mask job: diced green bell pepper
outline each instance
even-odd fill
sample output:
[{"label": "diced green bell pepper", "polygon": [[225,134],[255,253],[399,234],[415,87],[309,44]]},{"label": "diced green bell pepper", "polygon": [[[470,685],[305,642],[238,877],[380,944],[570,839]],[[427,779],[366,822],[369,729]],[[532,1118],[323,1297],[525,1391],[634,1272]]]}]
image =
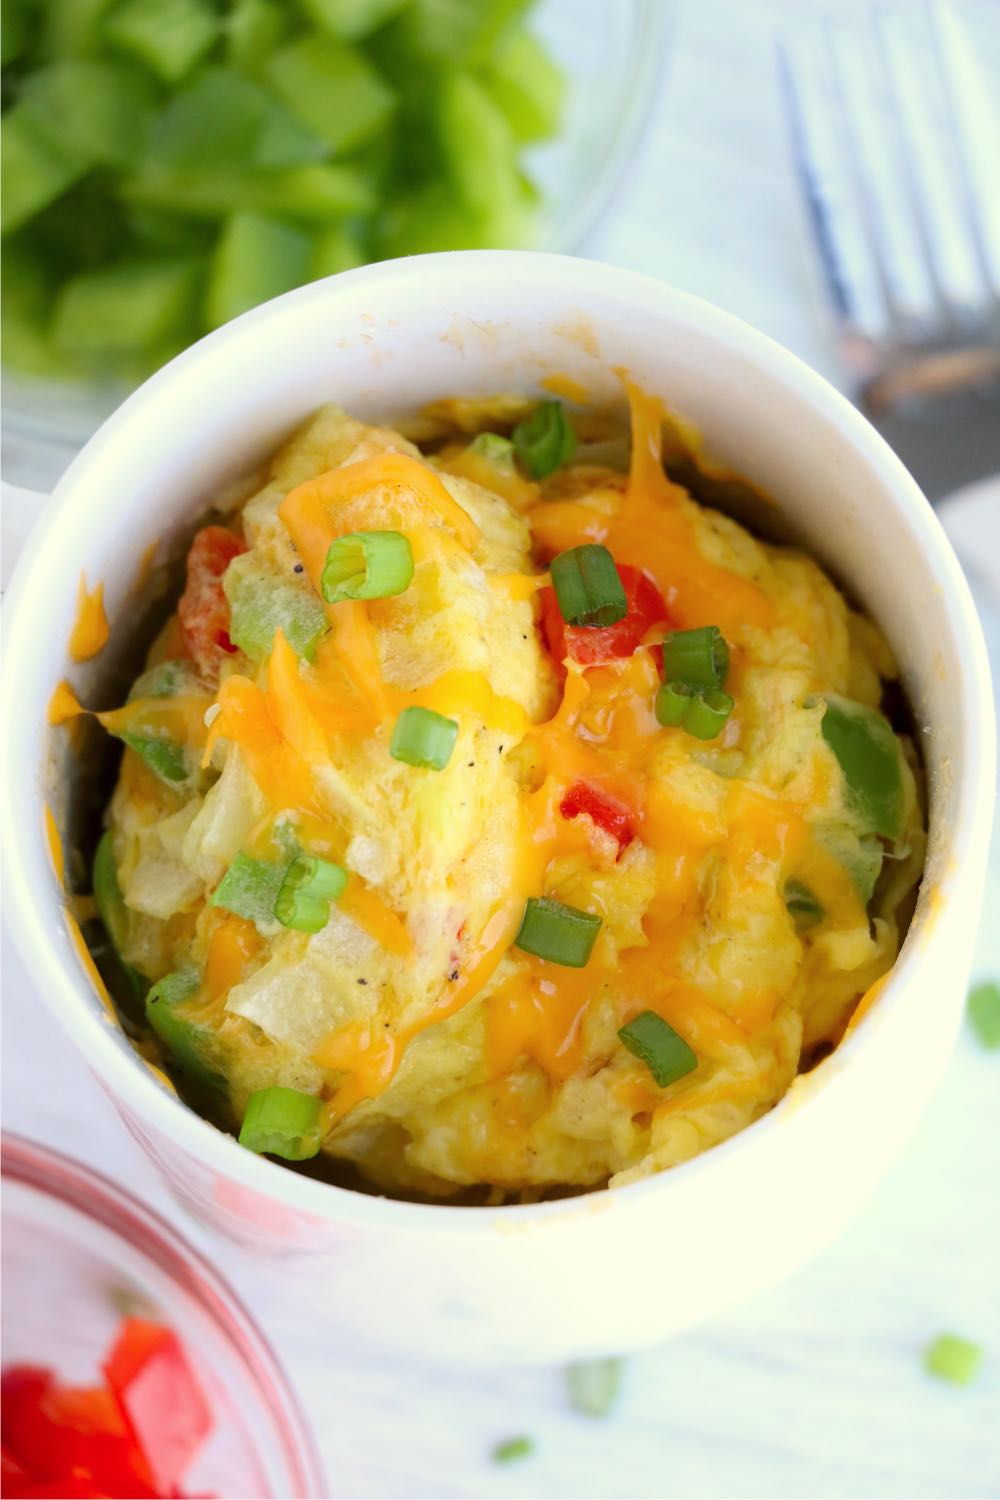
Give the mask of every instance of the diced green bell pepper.
[{"label": "diced green bell pepper", "polygon": [[95,851],[92,872],[93,893],[99,915],[129,983],[137,996],[143,996],[149,986],[140,973],[123,958],[127,937],[128,917],[117,874],[111,832],[104,832]]},{"label": "diced green bell pepper", "polygon": [[328,621],[322,605],[305,581],[299,584],[269,572],[253,559],[253,553],[245,553],[231,562],[222,583],[231,609],[230,634],[232,641],[254,661],[263,660],[271,651],[275,632],[280,628],[296,654],[312,661],[319,641],[328,629]]},{"label": "diced green bell pepper", "polygon": [[378,45],[377,54],[394,77],[401,81],[427,69],[487,62],[510,27],[514,26],[529,10],[533,0],[420,0],[411,0],[374,40]]},{"label": "diced green bell pepper", "polygon": [[211,904],[223,908],[266,928],[275,924],[275,903],[291,861],[272,861],[255,859],[241,851],[236,855],[211,898]]},{"label": "diced green bell pepper", "polygon": [[258,70],[272,54],[287,34],[293,17],[288,6],[275,0],[235,0],[225,23],[227,57],[237,68],[252,73]]},{"label": "diced green bell pepper", "polygon": [[518,142],[526,144],[548,139],[558,131],[566,94],[564,76],[539,40],[525,29],[518,28],[506,35],[490,61],[484,80],[487,91],[504,114]]},{"label": "diced green bell pepper", "polygon": [[235,176],[230,170],[216,167],[145,173],[129,182],[125,195],[132,202],[208,219],[220,219],[241,211],[282,217],[307,224],[321,224],[370,211],[373,202],[371,186],[355,167],[333,163],[322,163],[277,171],[257,171]]},{"label": "diced green bell pepper", "polygon": [[178,1068],[195,1083],[214,1093],[223,1092],[227,1086],[224,1076],[211,1066],[212,1034],[209,1028],[187,1019],[178,1008],[198,991],[200,980],[196,970],[182,970],[168,974],[151,987],[146,998],[145,1009],[148,1023]]},{"label": "diced green bell pepper", "polygon": [[153,112],[154,88],[140,70],[125,63],[90,60],[64,60],[36,70],[25,79],[19,95],[19,107],[37,131],[67,161],[77,161],[83,170],[97,164],[123,165],[135,160],[141,151]]},{"label": "diced green bell pepper", "polygon": [[343,40],[352,41],[368,35],[380,27],[392,16],[399,12],[410,0],[302,0],[303,8],[315,25],[330,36]]},{"label": "diced green bell pepper", "polygon": [[126,730],[120,736],[124,743],[137,753],[157,776],[166,783],[171,784],[187,781],[190,775],[186,753],[183,747],[167,739],[145,736]]},{"label": "diced green bell pepper", "polygon": [[69,158],[38,131],[31,113],[19,104],[4,113],[0,141],[0,173],[3,183],[3,193],[0,202],[0,230],[5,234],[25,223],[62,194],[85,170],[78,157]]},{"label": "diced green bell pepper", "polygon": [[847,824],[830,822],[822,825],[816,831],[816,841],[844,866],[857,890],[862,903],[865,907],[871,899],[883,862],[883,849],[877,835],[860,835]]},{"label": "diced green bell pepper", "polygon": [[334,225],[315,236],[306,279],[310,281],[321,279],[361,265],[365,262],[366,257],[358,236],[344,225]]},{"label": "diced green bell pepper", "polygon": [[105,17],[102,24],[105,38],[144,62],[164,84],[176,84],[210,50],[220,34],[221,22],[210,0],[119,0]]},{"label": "diced green bell pepper", "polygon": [[395,105],[395,94],[374,69],[361,52],[315,34],[292,42],[273,55],[266,74],[276,93],[300,122],[338,153],[358,147],[375,135],[388,120]]},{"label": "diced green bell pepper", "polygon": [[217,327],[253,307],[285,292],[302,283],[306,276],[312,245],[307,234],[283,221],[254,214],[238,214],[229,219],[223,228],[210,269],[205,301],[205,320],[210,327]]},{"label": "diced green bell pepper", "polygon": [[79,274],[64,285],[55,306],[53,332],[55,343],[68,351],[98,355],[115,354],[141,349],[168,339],[175,330],[184,330],[192,321],[202,269],[197,261],[188,257],[168,260],[140,262]]},{"label": "diced green bell pepper", "polygon": [[826,694],[822,728],[823,737],[839,763],[855,806],[872,830],[888,840],[898,839],[902,834],[905,810],[902,751],[898,738],[882,714],[855,701]]},{"label": "diced green bell pepper", "polygon": [[447,175],[459,198],[477,212],[490,212],[517,201],[519,194],[517,143],[507,119],[480,82],[470,74],[457,73],[446,78],[440,86],[437,104],[437,120],[441,150]]}]

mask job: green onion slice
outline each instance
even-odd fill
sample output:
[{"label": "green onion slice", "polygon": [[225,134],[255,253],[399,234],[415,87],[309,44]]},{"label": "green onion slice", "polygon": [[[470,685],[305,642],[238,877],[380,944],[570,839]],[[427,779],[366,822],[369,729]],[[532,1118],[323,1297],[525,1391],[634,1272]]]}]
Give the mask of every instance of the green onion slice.
[{"label": "green onion slice", "polygon": [[534,1450],[534,1441],[526,1435],[519,1435],[505,1440],[496,1444],[492,1451],[491,1456],[493,1463],[504,1464],[524,1459],[530,1456]]},{"label": "green onion slice", "polygon": [[955,1334],[947,1333],[936,1337],[925,1350],[924,1363],[926,1371],[938,1378],[960,1385],[969,1385],[975,1378],[983,1361],[983,1351],[980,1345]]},{"label": "green onion slice", "polygon": [[720,688],[724,685],[729,665],[728,645],[717,626],[708,626],[695,629],[674,632],[663,640],[663,677],[667,683],[682,684],[693,689]]},{"label": "green onion slice", "polygon": [[211,903],[257,923],[270,923],[274,921],[276,901],[288,869],[288,861],[283,862],[257,860],[240,851],[235,857],[211,898]]},{"label": "green onion slice", "polygon": [[609,626],[625,616],[628,608],[625,592],[612,556],[605,547],[595,544],[585,544],[559,554],[551,561],[550,575],[561,613],[569,625],[597,628]]},{"label": "green onion slice", "polygon": [[658,722],[666,727],[681,727],[694,737],[703,740],[713,739],[721,732],[734,707],[734,700],[720,688],[694,689],[681,682],[665,682],[658,691],[655,703],[655,714]]},{"label": "green onion slice", "polygon": [[512,437],[515,450],[523,465],[534,478],[543,479],[566,463],[576,449],[577,441],[562,402],[542,402],[530,417],[517,424],[513,430]]},{"label": "green onion slice", "polygon": [[390,753],[393,758],[410,765],[431,770],[442,770],[448,764],[458,736],[459,726],[456,721],[423,707],[413,706],[402,710],[395,723],[390,744]]},{"label": "green onion slice", "polygon": [[567,1369],[567,1385],[570,1402],[574,1410],[589,1418],[603,1418],[609,1415],[617,1401],[621,1387],[623,1363],[620,1358],[608,1357],[572,1363]]},{"label": "green onion slice", "polygon": [[803,928],[811,926],[822,920],[825,914],[824,908],[809,888],[797,880],[790,879],[785,883],[784,897],[787,908],[797,927]]},{"label": "green onion slice", "polygon": [[145,1012],[148,1023],[176,1066],[194,1083],[213,1093],[222,1093],[227,1087],[224,1076],[211,1067],[206,1055],[211,1047],[212,1035],[210,1029],[187,1018],[178,1009],[199,990],[200,976],[195,969],[184,969],[167,974],[151,987],[146,997]]},{"label": "green onion slice", "polygon": [[320,1147],[319,1124],[322,1106],[319,1098],[288,1087],[275,1086],[254,1092],[248,1101],[239,1136],[240,1144],[257,1153],[267,1153],[295,1161],[307,1159],[316,1155]]},{"label": "green onion slice", "polygon": [[603,919],[549,898],[529,898],[514,945],[535,956],[564,966],[582,968],[589,960]]},{"label": "green onion slice", "polygon": [[975,986],[971,991],[968,998],[968,1012],[969,1020],[982,1046],[990,1050],[1000,1049],[1000,985],[995,981],[983,981]]},{"label": "green onion slice", "polygon": [[351,599],[373,599],[398,595],[405,591],[412,579],[414,568],[412,550],[409,540],[401,533],[390,530],[356,532],[337,539],[330,545],[321,577],[321,591],[328,604]]},{"label": "green onion slice", "polygon": [[665,1088],[696,1069],[698,1060],[695,1053],[684,1039],[661,1017],[651,1010],[644,1010],[619,1030],[618,1035],[627,1049],[646,1064],[659,1087]]},{"label": "green onion slice", "polygon": [[882,714],[853,700],[827,695],[822,723],[822,736],[838,761],[856,807],[874,832],[887,839],[898,839],[902,832],[905,808],[902,752],[898,738]]},{"label": "green onion slice", "polygon": [[302,932],[313,933],[320,931],[328,922],[330,902],[339,898],[347,884],[347,874],[340,866],[314,856],[298,855],[286,869],[274,903],[274,915],[283,926]]}]

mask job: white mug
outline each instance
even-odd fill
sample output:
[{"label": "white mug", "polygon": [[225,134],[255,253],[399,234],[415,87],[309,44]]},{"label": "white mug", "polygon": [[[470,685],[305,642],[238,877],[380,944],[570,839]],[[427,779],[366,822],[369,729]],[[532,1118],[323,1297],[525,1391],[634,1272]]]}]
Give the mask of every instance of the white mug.
[{"label": "white mug", "polygon": [[[993,789],[993,720],[986,652],[964,578],[934,514],[903,466],[851,405],[794,357],[745,325],[690,297],[630,272],[566,257],[471,251],[369,266],[295,291],[221,328],[157,373],[112,416],[66,472],[18,567],[8,599],[2,713],[6,761],[1,794],[9,925],[44,995],[138,1139],[181,1198],[206,1223],[286,1265],[335,1337],[352,1336],[446,1360],[553,1360],[633,1348],[680,1329],[777,1280],[831,1240],[900,1150],[943,1069],[962,1009],[984,873]],[[48,728],[45,710],[58,680],[68,676],[85,703],[102,661],[75,668],[66,655],[80,573],[104,585],[113,643],[128,631],[137,562],[149,545],[182,535],[228,482],[266,456],[305,415],[332,399],[367,421],[417,409],[434,397],[537,390],[545,375],[570,376],[598,403],[621,400],[618,366],[698,425],[712,454],[774,495],[795,532],[882,626],[901,664],[929,772],[929,858],[916,912],[895,968],[876,1003],[831,1056],[795,1084],[769,1115],[697,1159],[630,1186],[532,1206],[470,1208],[394,1201],[318,1182],[245,1150],[185,1106],[133,1051],[96,993],[64,923],[64,897],[46,845],[44,804],[66,818],[65,732]],[[45,1057],[25,1058],[44,1088]]]}]

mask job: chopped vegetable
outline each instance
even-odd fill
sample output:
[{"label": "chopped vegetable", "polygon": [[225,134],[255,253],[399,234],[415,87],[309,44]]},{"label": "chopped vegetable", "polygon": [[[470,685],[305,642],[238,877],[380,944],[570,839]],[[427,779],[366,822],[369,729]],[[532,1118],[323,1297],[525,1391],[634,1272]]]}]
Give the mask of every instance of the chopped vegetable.
[{"label": "chopped vegetable", "polygon": [[556,132],[563,111],[565,89],[563,76],[537,39],[522,27],[509,32],[493,53],[485,78],[486,89],[505,115],[517,141],[527,143],[543,140]]},{"label": "chopped vegetable", "polygon": [[567,1369],[567,1384],[570,1403],[574,1410],[590,1418],[603,1418],[609,1415],[619,1399],[622,1381],[623,1361],[615,1356],[572,1363]]},{"label": "chopped vegetable", "polygon": [[529,898],[519,930],[514,940],[515,946],[533,955],[564,966],[582,968],[588,963],[603,919],[549,898]]},{"label": "chopped vegetable", "polygon": [[620,852],[635,838],[635,818],[631,809],[601,788],[591,783],[577,782],[570,787],[560,804],[560,811],[563,817],[572,818],[582,813],[590,817],[594,824],[617,840]]},{"label": "chopped vegetable", "polygon": [[898,739],[882,714],[857,702],[828,694],[822,721],[822,736],[838,761],[859,813],[867,820],[872,831],[887,839],[898,839],[902,833],[905,808],[902,753]]},{"label": "chopped vegetable", "polygon": [[224,591],[223,579],[230,562],[246,550],[244,543],[235,534],[220,526],[209,526],[197,531],[187,558],[185,590],[178,603],[178,617],[191,654],[202,673],[210,681],[217,680],[222,661],[236,649],[230,636],[230,607]]},{"label": "chopped vegetable", "polygon": [[489,431],[478,434],[470,445],[471,451],[497,467],[509,471],[513,471],[514,455],[514,446],[511,440]]},{"label": "chopped vegetable", "polygon": [[540,591],[541,627],[548,648],[556,663],[561,664],[568,658],[581,665],[590,665],[633,655],[651,625],[668,617],[667,607],[655,585],[638,569],[620,563],[616,569],[626,596],[627,611],[624,617],[607,627],[575,627],[566,625],[553,588],[545,588]]},{"label": "chopped vegetable", "polygon": [[179,328],[188,326],[195,315],[201,272],[198,261],[188,256],[151,259],[143,263],[120,263],[94,271],[84,271],[64,284],[53,309],[52,337],[56,346],[72,354],[111,357],[162,344]]},{"label": "chopped vegetable", "polygon": [[138,676],[129,693],[128,702],[151,697],[169,697],[181,693],[197,690],[197,680],[193,673],[191,664],[182,660],[170,659],[157,664]]},{"label": "chopped vegetable", "polygon": [[722,688],[725,683],[729,661],[728,647],[717,626],[709,626],[690,630],[675,632],[665,638],[662,645],[662,672],[665,682],[673,685],[680,684],[695,691],[705,688]]},{"label": "chopped vegetable", "polygon": [[186,781],[190,775],[185,748],[168,739],[144,735],[130,731],[122,731],[119,736],[130,748],[138,754],[160,779],[168,783],[177,783]]},{"label": "chopped vegetable", "polygon": [[412,579],[414,568],[411,544],[406,536],[395,530],[358,532],[338,538],[330,545],[321,577],[322,594],[328,603],[337,603],[347,599],[370,599],[394,596],[404,592]]},{"label": "chopped vegetable", "polygon": [[210,268],[205,307],[205,321],[209,327],[217,327],[253,307],[302,283],[311,253],[311,241],[306,233],[283,221],[252,213],[234,214],[225,224]]},{"label": "chopped vegetable", "polygon": [[274,902],[274,915],[281,924],[289,928],[309,933],[319,932],[328,922],[330,902],[339,898],[347,885],[347,874],[340,866],[314,856],[299,855],[290,863],[285,871]]},{"label": "chopped vegetable", "polygon": [[126,1319],[104,1366],[108,1384],[119,1405],[132,1438],[141,1451],[156,1487],[167,1494],[186,1473],[212,1428],[211,1412],[176,1334],[161,1325],[137,1318]]},{"label": "chopped vegetable", "polygon": [[439,771],[445,768],[451,757],[457,739],[459,726],[456,721],[420,706],[404,708],[396,720],[390,743],[390,754],[395,759],[417,767]]},{"label": "chopped vegetable", "polygon": [[233,644],[255,662],[262,661],[270,654],[276,632],[280,629],[294,652],[308,661],[313,661],[318,644],[328,629],[328,621],[322,605],[309,585],[266,571],[250,552],[233,559],[223,578],[223,589],[230,606],[229,636]]},{"label": "chopped vegetable", "polygon": [[866,906],[871,899],[884,859],[884,850],[877,835],[860,835],[846,823],[826,822],[818,825],[815,835],[817,842],[838,860],[847,871],[857,891],[862,904]]},{"label": "chopped vegetable", "polygon": [[626,595],[612,557],[605,547],[594,544],[585,544],[559,554],[551,562],[550,575],[562,616],[569,625],[577,627],[607,627],[624,618],[628,610]]},{"label": "chopped vegetable", "polygon": [[256,923],[266,925],[274,922],[276,902],[288,869],[288,863],[255,859],[240,851],[235,857],[211,898],[211,904],[230,911]]},{"label": "chopped vegetable", "polygon": [[208,1028],[188,1019],[177,1008],[197,993],[201,981],[196,970],[187,969],[169,973],[152,986],[146,998],[145,1011],[149,1024],[179,1069],[198,1085],[214,1093],[224,1091],[227,1087],[225,1078],[212,1067],[207,1059],[213,1045],[213,1035]]},{"label": "chopped vegetable", "polygon": [[696,1069],[698,1062],[696,1054],[687,1043],[662,1017],[650,1010],[644,1010],[619,1030],[618,1036],[629,1051],[646,1064],[659,1087],[665,1088]]},{"label": "chopped vegetable", "polygon": [[288,1160],[304,1160],[316,1155],[320,1147],[319,1125],[322,1107],[320,1099],[291,1088],[276,1086],[254,1092],[248,1101],[239,1137],[240,1143],[252,1151],[280,1156]]},{"label": "chopped vegetable", "polygon": [[968,1013],[970,1022],[981,1044],[986,1048],[992,1050],[1000,1049],[1000,984],[992,980],[979,982],[970,992],[968,1002]]},{"label": "chopped vegetable", "polygon": [[217,37],[220,24],[210,0],[121,0],[108,11],[102,27],[108,40],[143,62],[166,84],[176,83],[211,48]]},{"label": "chopped vegetable", "polygon": [[681,682],[666,682],[659,688],[655,702],[655,714],[658,722],[666,727],[681,727],[695,738],[706,740],[715,738],[723,729],[734,706],[733,699],[719,688],[694,689]]},{"label": "chopped vegetable", "polygon": [[122,958],[126,942],[128,916],[118,880],[111,832],[107,831],[102,835],[95,852],[92,874],[93,892],[99,915],[132,989],[139,996],[144,995],[148,986],[142,975]]},{"label": "chopped vegetable", "polygon": [[940,1379],[963,1386],[971,1383],[977,1376],[983,1361],[983,1350],[981,1346],[958,1335],[945,1333],[934,1339],[926,1348],[924,1354],[924,1365],[927,1372]]},{"label": "chopped vegetable", "polygon": [[785,883],[784,895],[787,908],[797,927],[804,928],[814,925],[823,919],[825,913],[822,905],[809,888],[797,880],[790,879]]},{"label": "chopped vegetable", "polygon": [[542,479],[553,473],[569,460],[576,448],[576,436],[561,401],[542,402],[530,417],[518,423],[513,430],[512,438],[517,455],[533,478]]},{"label": "chopped vegetable", "polygon": [[279,50],[267,66],[267,77],[278,96],[304,126],[321,138],[333,152],[340,153],[359,147],[377,133],[386,122],[395,105],[395,95],[359,50],[338,44],[334,39],[309,34]]},{"label": "chopped vegetable", "polygon": [[521,1460],[529,1457],[533,1454],[535,1445],[532,1439],[525,1435],[519,1435],[505,1440],[496,1444],[492,1451],[491,1456],[493,1463],[504,1464]]}]

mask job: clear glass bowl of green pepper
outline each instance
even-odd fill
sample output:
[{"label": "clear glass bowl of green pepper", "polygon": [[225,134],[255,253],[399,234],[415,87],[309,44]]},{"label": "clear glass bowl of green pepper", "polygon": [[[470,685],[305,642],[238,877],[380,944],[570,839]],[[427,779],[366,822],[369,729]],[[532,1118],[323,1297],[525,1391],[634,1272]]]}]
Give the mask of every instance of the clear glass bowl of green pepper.
[{"label": "clear glass bowl of green pepper", "polygon": [[3,0],[3,244],[5,433],[22,451],[46,454],[48,471],[12,475],[41,483],[55,474],[129,388],[197,337],[252,306],[304,282],[374,259],[467,246],[576,249],[607,205],[631,155],[661,79],[670,0],[297,0]]}]

